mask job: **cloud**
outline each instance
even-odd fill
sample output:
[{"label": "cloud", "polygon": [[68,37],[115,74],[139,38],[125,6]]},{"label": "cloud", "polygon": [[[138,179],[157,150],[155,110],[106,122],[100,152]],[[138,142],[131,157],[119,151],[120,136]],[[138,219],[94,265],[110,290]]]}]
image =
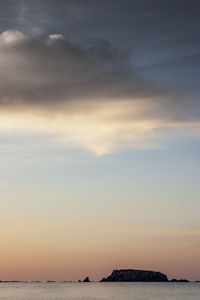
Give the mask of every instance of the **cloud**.
[{"label": "cloud", "polygon": [[180,100],[164,91],[154,83],[139,76],[130,61],[130,52],[112,47],[109,42],[102,40],[94,40],[82,45],[75,45],[66,40],[61,34],[52,34],[45,41],[29,36],[17,31],[11,30],[0,34],[0,129],[5,132],[19,132],[50,135],[55,136],[67,146],[87,148],[99,155],[114,151],[118,149],[129,147],[149,148],[159,146],[160,130],[168,128],[186,129],[199,128],[199,120],[187,115]]},{"label": "cloud", "polygon": [[7,102],[14,104],[24,103],[41,104],[52,102],[52,104],[73,100],[90,99],[106,99],[107,97],[116,99],[125,98],[134,96],[141,97],[149,96],[162,93],[158,88],[155,88],[152,83],[146,81],[135,74],[129,60],[129,53],[112,48],[108,42],[99,40],[95,41],[90,45],[83,47],[74,46],[63,38],[60,34],[51,34],[46,42],[26,36],[22,33],[17,31],[8,31],[1,34],[0,39],[0,55],[1,76],[2,80],[0,88],[1,97],[0,104]]}]

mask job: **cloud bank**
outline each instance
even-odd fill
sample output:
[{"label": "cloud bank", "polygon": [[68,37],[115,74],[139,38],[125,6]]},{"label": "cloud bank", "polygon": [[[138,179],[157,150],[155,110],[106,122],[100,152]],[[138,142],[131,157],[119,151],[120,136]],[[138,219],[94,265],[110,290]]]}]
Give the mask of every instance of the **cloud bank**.
[{"label": "cloud bank", "polygon": [[168,128],[176,128],[180,130],[190,128],[199,129],[199,118],[194,118],[192,112],[189,116],[182,102],[176,97],[165,92],[154,83],[139,76],[130,60],[130,52],[112,47],[109,42],[102,40],[93,40],[83,45],[74,45],[68,41],[60,34],[52,34],[45,40],[34,38],[17,31],[10,30],[0,34],[0,129],[4,131],[40,134],[55,136],[67,146],[87,148],[99,155],[111,152],[121,148],[132,147],[146,148],[159,146],[160,142],[161,130]]}]

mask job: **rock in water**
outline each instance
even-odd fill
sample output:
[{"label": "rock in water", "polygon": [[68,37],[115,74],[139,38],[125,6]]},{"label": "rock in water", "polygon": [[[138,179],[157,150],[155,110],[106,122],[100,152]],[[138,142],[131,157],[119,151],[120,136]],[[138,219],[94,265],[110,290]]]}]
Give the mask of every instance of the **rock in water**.
[{"label": "rock in water", "polygon": [[82,281],[85,282],[90,282],[89,277],[87,277]]},{"label": "rock in water", "polygon": [[178,279],[173,279],[169,282],[189,282],[189,281],[185,279],[181,279],[177,280]]},{"label": "rock in water", "polygon": [[111,275],[106,278],[104,278],[100,281],[103,282],[168,282],[168,279],[166,275],[160,272],[151,271],[147,271],[130,269],[123,269],[119,270],[114,270]]}]

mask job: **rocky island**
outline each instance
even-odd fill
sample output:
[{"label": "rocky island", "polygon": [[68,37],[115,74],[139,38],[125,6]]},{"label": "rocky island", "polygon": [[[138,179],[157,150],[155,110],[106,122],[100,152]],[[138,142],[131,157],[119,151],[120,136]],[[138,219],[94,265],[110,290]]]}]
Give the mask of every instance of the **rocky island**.
[{"label": "rocky island", "polygon": [[119,270],[114,270],[111,275],[106,278],[104,278],[100,281],[103,282],[167,282],[169,281],[166,275],[160,272],[150,271],[141,270],[129,269],[123,269]]},{"label": "rocky island", "polygon": [[89,277],[87,277],[82,281],[85,282],[90,282]]}]

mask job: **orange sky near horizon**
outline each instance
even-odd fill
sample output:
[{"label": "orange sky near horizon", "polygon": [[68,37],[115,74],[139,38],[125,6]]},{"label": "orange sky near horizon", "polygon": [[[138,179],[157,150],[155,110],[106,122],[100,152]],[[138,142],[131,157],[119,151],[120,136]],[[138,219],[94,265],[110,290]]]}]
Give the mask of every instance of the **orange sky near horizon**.
[{"label": "orange sky near horizon", "polygon": [[87,275],[92,280],[99,280],[116,269],[127,268],[160,271],[170,278],[200,280],[200,224],[199,220],[200,202],[200,83],[200,54],[199,23],[200,1],[116,0],[64,0],[60,1],[2,0],[0,14],[0,280],[83,280]]},{"label": "orange sky near horizon", "polygon": [[93,230],[84,225],[82,229],[77,229],[72,232],[63,227],[63,233],[62,228],[63,224],[56,225],[52,224],[48,229],[36,224],[31,229],[28,225],[23,231],[17,225],[9,230],[0,233],[1,244],[0,271],[0,280],[7,280],[78,280],[88,276],[93,280],[99,280],[103,277],[108,275],[113,269],[126,268],[130,268],[160,271],[167,274],[169,278],[184,278],[192,280],[196,280],[200,278],[199,265],[199,254],[200,244],[196,241],[200,233],[192,230],[187,232],[175,230],[168,231],[160,229],[158,232],[153,229],[136,230],[112,231],[107,230],[98,231],[97,228]]}]

